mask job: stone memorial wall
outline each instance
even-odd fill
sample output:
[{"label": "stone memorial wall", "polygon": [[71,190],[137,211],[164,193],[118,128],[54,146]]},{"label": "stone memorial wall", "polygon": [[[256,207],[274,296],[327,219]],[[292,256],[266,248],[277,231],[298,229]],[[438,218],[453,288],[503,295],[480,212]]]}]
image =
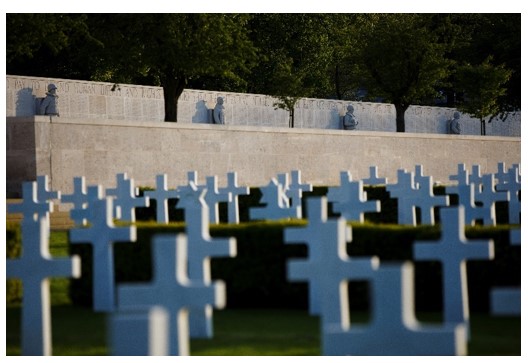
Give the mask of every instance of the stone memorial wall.
[{"label": "stone memorial wall", "polygon": [[[241,185],[258,186],[265,185],[273,175],[295,169],[303,169],[303,179],[312,184],[330,186],[339,184],[340,171],[351,170],[354,177],[369,178],[371,164],[377,163],[380,176],[384,176],[390,184],[395,182],[398,169],[412,170],[418,162],[439,182],[449,185],[452,163],[481,164],[483,173],[496,168],[497,163],[519,164],[521,159],[521,139],[513,137],[420,134],[366,131],[355,131],[236,126],[225,125],[136,122],[111,120],[71,119],[60,117],[35,116],[31,117],[8,117],[6,121],[6,193],[8,197],[20,197],[22,181],[35,180],[37,175],[49,175],[52,186],[71,194],[71,179],[77,175],[85,175],[88,183],[114,185],[116,173],[125,172],[136,181],[138,186],[154,186],[154,182],[144,176],[165,173],[171,178],[184,183],[188,170],[195,170],[201,175],[219,175],[219,185],[225,185],[225,173],[237,170]],[[202,176],[198,183],[205,184]]]},{"label": "stone memorial wall", "polygon": [[[59,79],[15,76],[7,75],[6,80],[6,109],[8,117],[24,117],[36,115],[37,98],[44,98],[48,83],[57,85],[58,102],[61,117],[73,118],[163,122],[164,118],[164,109],[163,88],[153,87]],[[274,108],[275,98],[265,95],[193,90],[183,91],[178,103],[178,123],[186,124],[195,123],[211,123],[211,111],[215,106],[217,97],[224,97],[226,125],[244,126],[289,127],[289,112]],[[303,98],[297,104],[295,111],[295,128],[341,129],[341,118],[345,114],[347,105],[353,104],[358,122],[357,131],[396,131],[395,110],[393,104]],[[452,117],[455,110],[451,108],[420,106],[411,106],[406,113],[406,132],[411,133],[427,133],[446,134],[446,121]],[[487,134],[495,136],[511,136],[520,137],[520,125],[521,115],[519,111],[504,121],[496,120],[487,125]],[[480,135],[480,121],[467,115],[461,114],[462,135]]]}]

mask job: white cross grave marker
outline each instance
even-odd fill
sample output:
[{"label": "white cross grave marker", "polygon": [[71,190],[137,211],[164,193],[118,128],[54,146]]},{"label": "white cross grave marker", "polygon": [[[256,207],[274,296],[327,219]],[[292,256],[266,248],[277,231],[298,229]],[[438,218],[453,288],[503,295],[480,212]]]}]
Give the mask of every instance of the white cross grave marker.
[{"label": "white cross grave marker", "polygon": [[24,182],[22,185],[22,192],[23,198],[21,203],[12,204],[8,204],[7,207],[8,212],[13,213],[22,213],[23,217],[22,223],[31,221],[36,222],[40,218],[48,216],[52,209],[52,204],[44,201],[40,202],[37,198],[37,182]]},{"label": "white cross grave marker", "polygon": [[[449,176],[449,180],[453,180],[457,182],[457,185],[469,185],[469,177],[468,172],[465,167],[465,164],[461,163],[457,165],[457,174]],[[456,189],[455,191],[451,191],[450,187],[447,187],[446,190],[449,193],[456,193]]]},{"label": "white cross grave marker", "polygon": [[277,220],[288,218],[302,218],[302,211],[300,207],[289,207],[288,199],[285,194],[283,186],[273,177],[268,185],[260,188],[262,195],[260,202],[266,205],[262,207],[254,207],[250,208],[250,220],[260,219]]},{"label": "white cross grave marker", "polygon": [[[307,259],[293,259],[288,262],[287,273],[289,281],[308,281],[310,285],[314,284],[318,293],[316,299],[311,304],[319,300],[321,307],[321,326],[324,331],[328,325],[346,326],[350,325],[348,302],[347,280],[369,280],[372,276],[374,270],[378,268],[379,261],[378,257],[364,258],[350,258],[346,252],[346,240],[351,234],[343,218],[323,221],[326,198],[309,198],[307,202],[309,214],[313,218],[314,224],[318,226],[316,235],[313,234],[314,229],[309,227],[305,229],[286,229],[285,243],[306,242],[309,247],[309,254]],[[313,207],[316,213],[311,212]]]},{"label": "white cross grave marker", "polygon": [[498,185],[506,183],[508,178],[508,174],[505,168],[505,166],[504,162],[499,162],[497,166],[498,171],[494,175],[497,181],[497,183]]},{"label": "white cross grave marker", "polygon": [[207,284],[202,280],[193,280],[188,277],[187,268],[187,239],[183,233],[176,236],[155,236],[152,242],[153,274],[152,282],[148,283],[125,284],[118,286],[118,294],[119,308],[144,308],[154,306],[161,306],[169,313],[169,355],[189,355],[189,330],[188,309],[192,307],[203,307],[208,304],[220,308],[225,307],[225,286],[221,280],[211,284]]},{"label": "white cross grave marker", "polygon": [[[74,177],[73,182],[74,187],[72,194],[62,195],[61,200],[62,203],[69,203],[73,204],[73,209],[85,209],[88,199],[87,191],[86,187],[85,176],[82,177]],[[83,217],[78,217],[72,220],[78,225],[83,225],[85,220]]]},{"label": "white cross grave marker", "polygon": [[496,182],[493,174],[486,174],[480,179],[482,180],[481,191],[475,194],[475,201],[479,202],[483,205],[481,207],[483,214],[483,225],[488,225],[495,226],[496,222],[495,203],[499,201],[508,201],[510,195],[506,192],[496,192],[495,189]]},{"label": "white cross grave marker", "polygon": [[52,204],[44,203],[35,203],[37,195],[37,186],[35,182],[25,182],[23,186],[23,203],[10,208],[22,212],[24,216],[22,223],[22,256],[18,259],[10,259],[6,261],[6,278],[19,278],[23,285],[22,328],[21,349],[22,355],[52,355],[52,344],[49,277],[80,277],[80,259],[77,255],[70,258],[52,258],[49,249],[49,212]]},{"label": "white cross grave marker", "polygon": [[140,207],[149,207],[149,201],[148,197],[136,197],[136,191],[133,179],[128,179],[127,174],[125,173],[121,173],[117,175],[117,186],[113,189],[107,189],[106,194],[108,196],[115,196],[115,206],[119,208],[121,215],[121,219],[125,221],[135,222],[135,208]]},{"label": "white cross grave marker", "polygon": [[188,180],[188,184],[186,185],[190,185],[191,183],[191,182],[200,190],[202,190],[206,188],[206,186],[204,185],[199,185],[198,180],[198,172],[196,171],[188,171],[187,174]]},{"label": "white cross grave marker", "polygon": [[520,224],[521,222],[520,216],[521,210],[521,203],[520,199],[521,185],[519,170],[518,166],[514,166],[509,169],[505,177],[503,178],[502,183],[496,185],[496,190],[501,191],[508,192],[509,194],[508,212],[510,224]]},{"label": "white cross grave marker", "polygon": [[239,187],[237,181],[237,172],[229,172],[227,175],[227,186],[224,188],[220,188],[219,191],[226,194],[231,194],[231,198],[228,202],[228,222],[237,224],[240,222],[239,213],[238,195],[250,195],[249,187]]},{"label": "white cross grave marker", "polygon": [[423,175],[423,165],[416,165],[415,168],[415,179],[414,177],[415,186],[419,191],[415,205],[420,208],[421,214],[421,224],[433,225],[435,224],[434,207],[444,207],[449,205],[449,201],[448,196],[438,196],[434,195],[432,177]]},{"label": "white cross grave marker", "polygon": [[[289,174],[285,173],[280,173],[282,174],[278,174],[276,179],[279,185],[281,185],[284,192],[286,195],[286,193],[289,188]],[[288,201],[288,207],[289,205],[289,198],[287,199]]]},{"label": "white cross grave marker", "polygon": [[312,184],[303,184],[301,181],[301,171],[297,170],[293,170],[291,173],[291,178],[292,180],[288,187],[286,191],[286,195],[290,200],[290,208],[302,208],[302,198],[303,192],[312,192],[313,188]]},{"label": "white cross grave marker", "polygon": [[[81,208],[74,208],[70,210],[70,218],[75,221],[80,221],[79,225],[86,225],[87,219],[91,217],[91,212],[89,207],[91,203],[103,199],[103,188],[99,185],[92,186],[88,186],[87,189],[84,206]],[[114,218],[119,219],[120,217],[119,210],[114,209]]]},{"label": "white cross grave marker", "polygon": [[464,206],[457,207],[444,208],[440,209],[442,234],[441,239],[437,241],[416,241],[414,245],[414,259],[420,261],[431,260],[442,262],[444,321],[451,323],[464,323],[469,337],[469,302],[467,284],[466,260],[490,260],[494,258],[494,246],[492,240],[474,240],[468,241],[465,236],[464,227]]},{"label": "white cross grave marker", "polygon": [[95,311],[108,312],[114,311],[115,307],[115,292],[114,269],[113,242],[136,242],[136,229],[134,226],[124,227],[115,227],[113,223],[113,201],[109,196],[101,200],[91,201],[86,210],[76,211],[71,212],[75,217],[78,213],[84,216],[86,212],[88,213],[86,219],[90,222],[90,226],[85,228],[78,228],[70,230],[70,243],[87,243],[92,245],[93,255],[93,305]]},{"label": "white cross grave marker", "polygon": [[177,190],[169,190],[167,186],[167,174],[161,174],[156,176],[156,187],[154,191],[145,191],[144,193],[145,197],[156,201],[156,214],[157,222],[162,224],[166,224],[169,222],[168,205],[168,199],[178,199],[178,194]]},{"label": "white cross grave marker", "polygon": [[380,212],[380,200],[374,200],[368,201],[366,192],[363,189],[363,180],[353,181],[350,172],[346,171],[342,171],[340,174],[341,183],[339,187],[330,187],[328,193],[328,200],[333,203],[333,211],[340,213],[343,218],[350,221],[355,221],[364,222],[364,214],[367,212]]},{"label": "white cross grave marker", "polygon": [[44,202],[50,200],[57,199],[61,199],[61,193],[58,191],[50,191],[49,188],[49,179],[48,175],[43,175],[45,176],[37,176],[37,200],[41,202]]},{"label": "white cross grave marker", "polygon": [[475,190],[476,186],[472,183],[471,184],[454,186],[450,189],[451,193],[453,190],[458,196],[459,201],[459,205],[464,207],[465,223],[467,225],[475,225],[476,220],[483,220],[486,214],[485,209],[481,206],[477,206],[475,202]]},{"label": "white cross grave marker", "polygon": [[475,186],[475,191],[477,195],[480,191],[481,191],[483,182],[483,177],[481,173],[481,169],[480,165],[473,165],[472,168],[472,172],[469,176],[469,183],[473,183]]},{"label": "white cross grave marker", "polygon": [[416,226],[416,215],[415,206],[416,196],[419,191],[415,188],[414,177],[414,172],[408,172],[404,169],[399,169],[397,172],[397,176],[398,182],[395,184],[390,184],[386,186],[386,190],[390,192],[391,197],[398,199],[398,224],[407,224]]},{"label": "white cross grave marker", "polygon": [[[188,274],[190,279],[198,281],[203,281],[208,286],[211,281],[211,274],[210,259],[214,257],[232,257],[236,256],[236,242],[235,238],[211,238],[209,231],[209,215],[208,206],[204,199],[205,189],[200,190],[194,185],[193,181],[187,186],[180,188],[180,198],[177,206],[184,209],[184,213],[186,225],[186,232],[188,243]],[[197,337],[208,338],[213,337],[212,306],[208,304],[203,307],[194,307],[189,309],[189,317],[190,333],[191,337]]]},{"label": "white cross grave marker", "polygon": [[382,178],[378,176],[378,167],[376,166],[370,166],[369,169],[369,177],[364,179],[362,179],[364,185],[372,185],[370,186],[379,185],[386,185],[387,183],[387,178]]},{"label": "white cross grave marker", "polygon": [[385,356],[418,355],[422,356],[431,355],[464,355],[468,352],[465,337],[465,329],[463,324],[425,325],[419,323],[416,319],[414,309],[414,288],[413,265],[409,261],[400,266],[391,264],[381,265],[374,275],[370,292],[372,317],[370,324],[352,328],[335,325],[323,327],[323,351],[325,355],[357,355],[364,356],[368,355]]},{"label": "white cross grave marker", "polygon": [[[328,241],[326,234],[331,226],[327,225],[328,220],[327,205],[327,200],[324,196],[323,198],[307,198],[306,203],[308,224],[304,227],[293,227],[284,229],[284,243],[296,243],[303,242],[307,244],[308,248],[308,260],[312,261],[316,261],[324,254],[321,251],[328,247],[324,244]],[[321,312],[321,296],[317,280],[313,280],[309,285],[309,304],[310,314],[318,316]],[[352,228],[346,227],[346,241],[352,241]]]},{"label": "white cross grave marker", "polygon": [[207,191],[204,198],[209,210],[209,223],[214,224],[219,224],[219,213],[218,204],[221,202],[231,202],[231,195],[228,193],[219,192],[217,184],[217,176],[207,176],[206,179],[206,189]]}]

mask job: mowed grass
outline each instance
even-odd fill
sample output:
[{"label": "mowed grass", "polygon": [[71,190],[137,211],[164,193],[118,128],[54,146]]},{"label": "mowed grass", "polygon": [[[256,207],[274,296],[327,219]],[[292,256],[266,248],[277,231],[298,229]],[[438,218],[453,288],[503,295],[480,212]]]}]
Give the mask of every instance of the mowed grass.
[{"label": "mowed grass", "polygon": [[[221,310],[214,312],[214,337],[210,339],[192,339],[190,343],[191,355],[198,356],[316,356],[321,354],[319,324],[319,318],[308,315],[307,311],[295,310],[255,309]],[[68,305],[52,307],[53,355],[83,356],[88,355],[109,355],[107,340],[107,314],[96,313],[89,309]],[[491,317],[486,314],[475,314],[471,315],[471,340],[468,346],[468,355],[521,355],[521,318]],[[20,355],[20,307],[8,307],[7,311],[6,328],[6,341],[7,355]],[[440,314],[419,314],[420,319],[437,322]],[[358,313],[352,316],[353,322],[365,321],[365,314]]]}]

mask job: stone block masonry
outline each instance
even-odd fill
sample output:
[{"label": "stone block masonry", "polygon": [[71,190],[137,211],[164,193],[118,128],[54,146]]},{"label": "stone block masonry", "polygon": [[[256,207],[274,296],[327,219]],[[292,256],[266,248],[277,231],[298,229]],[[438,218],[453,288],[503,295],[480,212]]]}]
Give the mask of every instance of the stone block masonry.
[{"label": "stone block masonry", "polygon": [[[7,75],[6,80],[6,117],[26,117],[35,115],[37,99],[44,97],[48,84],[53,83],[57,86],[58,102],[61,117],[81,119],[164,122],[164,107],[163,88],[155,87],[60,79],[15,76]],[[183,124],[210,123],[210,113],[216,103],[217,97],[223,97],[224,101],[226,125],[238,126],[289,127],[289,112],[274,107],[275,98],[267,95],[195,90],[186,89],[180,97],[178,103],[178,123]],[[295,127],[303,129],[342,129],[341,120],[349,103],[356,109],[354,113],[359,123],[357,131],[377,131],[396,132],[395,111],[393,104],[302,98],[295,106]],[[455,109],[449,108],[422,106],[410,106],[406,113],[406,132],[417,133],[446,134],[446,121],[452,117]],[[520,137],[521,113],[517,112],[504,121],[496,120],[486,126],[488,135]],[[465,114],[461,114],[462,135],[480,135],[480,121]]]},{"label": "stone block masonry", "polygon": [[304,129],[198,124],[135,122],[113,120],[79,119],[60,117],[33,116],[25,118],[8,116],[6,123],[7,144],[6,151],[7,172],[6,185],[7,197],[20,197],[22,181],[36,180],[36,175],[50,175],[50,190],[60,190],[66,194],[73,193],[73,178],[81,175],[86,177],[86,185],[102,184],[109,187],[116,186],[115,175],[126,172],[138,186],[155,186],[157,174],[166,174],[171,182],[170,188],[186,184],[188,171],[197,170],[199,184],[205,184],[206,176],[218,175],[218,186],[227,185],[227,172],[237,171],[239,185],[256,187],[267,185],[273,176],[293,170],[302,170],[303,181],[316,185],[339,185],[340,171],[350,171],[354,180],[369,178],[371,165],[378,166],[378,176],[388,178],[387,183],[395,183],[398,169],[414,170],[417,164],[423,165],[424,172],[432,176],[434,181],[449,184],[449,176],[457,173],[457,164],[480,165],[483,173],[496,173],[499,161],[508,166],[521,163],[521,138],[510,137],[443,135],[362,131]]}]

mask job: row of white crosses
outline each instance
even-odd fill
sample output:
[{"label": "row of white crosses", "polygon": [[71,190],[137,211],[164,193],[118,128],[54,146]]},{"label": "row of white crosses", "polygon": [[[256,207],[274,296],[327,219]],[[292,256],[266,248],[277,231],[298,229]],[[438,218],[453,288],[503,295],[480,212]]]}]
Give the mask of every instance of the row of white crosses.
[{"label": "row of white crosses", "polygon": [[[478,259],[488,260],[493,258],[494,250],[492,241],[477,240],[467,241],[464,234],[464,206],[441,209],[442,237],[436,244],[429,241],[416,241],[414,248],[414,260],[439,260],[443,265],[444,323],[437,326],[424,326],[415,319],[414,305],[413,266],[411,262],[405,262],[400,265],[393,264],[381,265],[376,257],[364,258],[349,257],[346,252],[346,243],[351,241],[351,231],[343,218],[327,219],[326,198],[308,198],[308,225],[304,227],[286,228],[284,239],[286,243],[304,243],[308,245],[309,254],[306,260],[291,260],[288,265],[288,278],[293,281],[308,281],[310,313],[321,316],[322,353],[328,355],[466,355],[469,336],[469,312],[466,270],[466,261]],[[363,326],[351,327],[349,315],[347,281],[369,281],[372,318],[371,323]]]},{"label": "row of white crosses", "polygon": [[[134,226],[117,227],[112,223],[118,214],[134,220],[134,208],[149,204],[137,202],[142,198],[134,198],[133,181],[127,178],[126,174],[118,174],[118,188],[106,192],[115,195],[119,208],[114,208],[114,198],[104,197],[100,185],[86,188],[84,178],[76,178],[74,182],[74,193],[63,197],[66,201],[75,204],[70,215],[79,225],[70,231],[70,243],[90,243],[93,247],[93,288],[94,310],[113,313],[110,325],[113,351],[117,355],[132,354],[163,354],[185,355],[189,353],[189,337],[212,337],[212,307],[222,308],[225,304],[225,289],[222,282],[211,282],[210,257],[236,256],[236,242],[234,238],[214,239],[209,235],[209,210],[204,199],[205,189],[200,189],[190,180],[187,186],[178,187],[178,207],[185,209],[186,233],[172,236],[155,236],[152,243],[153,255],[154,280],[149,284],[119,286],[116,293],[114,273],[113,242],[136,242],[136,230]],[[52,259],[49,253],[50,212],[52,208],[52,199],[61,199],[60,193],[48,191],[48,177],[38,177],[36,182],[28,182],[23,184],[23,203],[8,205],[8,212],[23,213],[22,240],[23,251],[21,259],[7,260],[7,278],[21,278],[24,287],[22,329],[22,355],[51,355],[51,325],[48,278],[58,276],[80,277],[80,258],[74,255],[71,259]],[[151,316],[156,326],[149,336],[166,338],[142,340],[145,330],[130,328],[136,324],[146,323],[147,332],[153,324],[149,323]],[[166,330],[166,337],[161,330],[164,326]]]},{"label": "row of white crosses", "polygon": [[[50,199],[60,199],[75,205],[70,214],[80,227],[89,221],[89,227],[72,229],[70,239],[72,243],[92,243],[94,252],[94,310],[114,312],[111,328],[112,345],[114,354],[188,354],[188,335],[195,337],[212,337],[212,306],[223,307],[225,294],[222,283],[211,283],[209,262],[211,257],[234,256],[236,252],[234,239],[212,239],[209,234],[208,221],[218,223],[217,203],[228,201],[230,221],[238,221],[238,203],[233,203],[238,195],[248,194],[247,188],[237,186],[235,173],[228,174],[228,186],[218,191],[216,177],[209,177],[205,186],[198,186],[196,172],[188,172],[188,185],[168,191],[166,175],[157,176],[157,189],[138,199],[132,180],[124,174],[117,175],[117,187],[106,192],[116,198],[103,197],[101,186],[85,187],[84,178],[74,178],[74,194],[61,196],[49,191],[47,178],[39,177],[36,183],[25,183],[23,204],[10,206],[8,211],[24,213],[22,229],[24,249],[33,244],[39,246],[40,255],[24,254],[22,259],[8,262],[8,277],[20,277],[24,282],[25,297],[24,302],[23,335],[22,354],[51,354],[51,328],[49,324],[49,298],[46,285],[40,283],[49,277],[65,273],[45,266],[39,275],[16,265],[39,264],[38,259],[50,261],[48,249]],[[307,212],[311,230],[306,241],[310,243],[311,259],[316,259],[320,269],[330,261],[334,261],[337,275],[325,274],[342,282],[344,278],[372,280],[373,286],[373,305],[375,311],[380,305],[375,302],[386,297],[382,294],[389,294],[383,282],[378,282],[371,276],[402,275],[400,286],[405,287],[404,291],[413,291],[407,276],[413,272],[408,264],[397,267],[386,267],[393,272],[383,272],[376,259],[365,260],[358,274],[340,276],[339,260],[347,263],[358,262],[345,256],[344,242],[352,239],[345,225],[345,219],[362,221],[364,212],[379,211],[379,201],[367,201],[362,182],[372,185],[387,183],[377,176],[377,167],[371,167],[369,178],[354,183],[349,173],[341,173],[341,187],[330,188],[329,194],[335,210],[344,215],[337,223],[329,224],[326,212],[326,199],[311,205]],[[114,227],[112,220],[119,215],[133,221],[135,208],[148,205],[149,198],[156,199],[158,207],[158,221],[167,223],[167,199],[178,198],[178,207],[185,209],[186,235],[155,237],[152,244],[154,263],[154,280],[151,284],[119,287],[116,299],[113,270],[113,242],[135,242],[135,227]],[[319,282],[319,275],[310,277],[308,270],[303,273],[290,273],[291,279],[304,278],[310,280],[310,311],[323,317],[323,353],[328,354],[342,354],[340,341],[347,338],[344,332],[357,333],[349,330],[342,298],[332,301],[318,301],[317,296],[337,296],[343,293],[341,284],[338,290],[321,293],[319,289],[328,289],[333,283]],[[291,184],[287,174],[281,174],[262,190],[264,206],[250,210],[252,217],[264,219],[301,218],[301,194],[312,189],[310,184],[302,184],[300,172],[293,171]],[[415,190],[423,190],[416,194],[433,199],[431,177],[422,177],[421,168],[417,167],[417,178],[408,186],[413,173],[399,172],[398,184],[404,184]],[[449,313],[453,321],[462,324],[467,334],[467,293],[463,292],[465,284],[462,277],[460,311]],[[505,175],[504,189],[511,193],[520,189],[518,166]],[[444,234],[464,245],[463,222]],[[413,300],[406,293],[398,298],[405,308],[403,322],[409,322],[408,302]],[[78,257],[72,257],[72,276],[76,277],[80,274]],[[457,339],[448,354],[465,353]],[[498,304],[511,294],[511,290],[496,293]],[[138,343],[122,331],[138,331]],[[319,245],[320,241],[337,244],[334,250]],[[32,292],[44,298],[36,301],[26,299]],[[465,259],[475,257],[468,254],[459,258],[458,266],[463,266]],[[166,291],[172,298],[161,300],[159,291]],[[416,259],[429,258],[426,252],[416,252]],[[293,235],[289,237],[287,231],[285,241],[303,239]],[[424,209],[433,208],[430,202],[418,205]],[[456,213],[459,219],[465,209],[461,206]],[[446,210],[441,219],[453,218]],[[389,314],[380,307],[379,315]],[[462,328],[457,327],[455,336],[459,335]],[[183,298],[175,303],[175,295]],[[150,322],[157,322],[154,331]],[[341,306],[335,311],[336,300]],[[442,253],[433,253],[436,259]],[[426,217],[433,223],[434,217]],[[410,355],[421,351],[409,351]],[[229,196],[220,197],[221,192]],[[39,331],[38,335],[28,332]]]}]

